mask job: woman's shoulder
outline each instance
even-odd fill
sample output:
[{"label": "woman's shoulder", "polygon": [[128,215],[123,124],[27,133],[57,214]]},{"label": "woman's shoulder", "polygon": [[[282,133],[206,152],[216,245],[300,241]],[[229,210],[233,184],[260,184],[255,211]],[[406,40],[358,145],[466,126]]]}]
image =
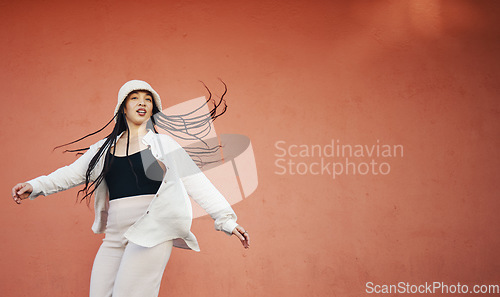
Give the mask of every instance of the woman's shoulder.
[{"label": "woman's shoulder", "polygon": [[108,138],[104,138],[102,139],[101,139],[95,143],[94,144],[94,145],[99,147],[104,144],[107,139]]},{"label": "woman's shoulder", "polygon": [[94,143],[95,144],[90,145],[89,150],[98,150],[105,142],[107,138],[103,138],[105,139],[101,139]]}]

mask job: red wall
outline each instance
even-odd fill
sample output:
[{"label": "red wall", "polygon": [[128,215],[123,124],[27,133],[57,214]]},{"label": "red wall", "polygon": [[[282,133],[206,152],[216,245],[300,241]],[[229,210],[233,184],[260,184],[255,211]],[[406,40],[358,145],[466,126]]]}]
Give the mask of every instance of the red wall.
[{"label": "red wall", "polygon": [[[207,94],[198,80],[203,80],[217,95],[223,90],[217,76],[228,84],[228,112],[216,121],[217,132],[247,135],[252,141],[259,177],[258,190],[234,206],[240,221],[252,234],[252,247],[245,251],[237,239],[214,231],[210,217],[195,219],[192,230],[199,239],[202,252],[175,250],[166,270],[160,296],[365,296],[366,282],[378,284],[441,282],[448,284],[499,284],[499,157],[499,3],[493,1],[179,1],[4,1],[0,2],[2,97],[3,106],[0,159],[2,164],[0,233],[1,251],[0,290],[2,296],[87,296],[92,262],[102,237],[91,232],[93,212],[83,204],[75,204],[76,189],[16,205],[9,196],[13,184],[50,172],[75,160],[75,156],[51,149],[100,128],[111,118],[119,87],[130,78],[149,81],[161,95],[165,107]],[[280,164],[289,160],[309,166],[321,160],[319,156],[282,157],[275,143],[324,147],[334,140],[346,145],[402,145],[404,156],[348,158],[357,164],[373,160],[391,166],[388,174],[315,174],[317,167],[302,174],[280,173]],[[324,157],[325,162],[345,162],[345,158]]]}]

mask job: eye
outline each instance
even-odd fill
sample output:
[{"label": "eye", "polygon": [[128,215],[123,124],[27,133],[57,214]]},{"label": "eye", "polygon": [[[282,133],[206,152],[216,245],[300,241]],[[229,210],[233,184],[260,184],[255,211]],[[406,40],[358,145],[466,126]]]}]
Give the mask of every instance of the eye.
[{"label": "eye", "polygon": [[147,101],[152,102],[152,99],[150,98],[146,98]]},{"label": "eye", "polygon": [[139,99],[138,98],[137,96],[133,96],[129,98],[133,100],[135,99]]}]

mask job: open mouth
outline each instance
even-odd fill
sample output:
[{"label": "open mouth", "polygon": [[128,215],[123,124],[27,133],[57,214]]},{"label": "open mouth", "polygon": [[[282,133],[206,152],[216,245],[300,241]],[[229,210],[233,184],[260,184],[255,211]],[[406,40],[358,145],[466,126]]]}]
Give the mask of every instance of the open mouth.
[{"label": "open mouth", "polygon": [[137,112],[140,116],[145,116],[146,114],[146,110],[141,108],[142,109],[138,109]]}]

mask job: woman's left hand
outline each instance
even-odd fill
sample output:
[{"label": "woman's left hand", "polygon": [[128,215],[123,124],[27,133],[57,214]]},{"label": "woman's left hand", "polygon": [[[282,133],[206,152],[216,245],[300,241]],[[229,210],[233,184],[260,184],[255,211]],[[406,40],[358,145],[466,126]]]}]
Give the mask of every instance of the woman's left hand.
[{"label": "woman's left hand", "polygon": [[250,238],[247,230],[246,232],[245,230],[242,226],[238,225],[237,225],[232,232],[232,234],[236,235],[240,240],[245,248],[248,249],[250,244]]}]

